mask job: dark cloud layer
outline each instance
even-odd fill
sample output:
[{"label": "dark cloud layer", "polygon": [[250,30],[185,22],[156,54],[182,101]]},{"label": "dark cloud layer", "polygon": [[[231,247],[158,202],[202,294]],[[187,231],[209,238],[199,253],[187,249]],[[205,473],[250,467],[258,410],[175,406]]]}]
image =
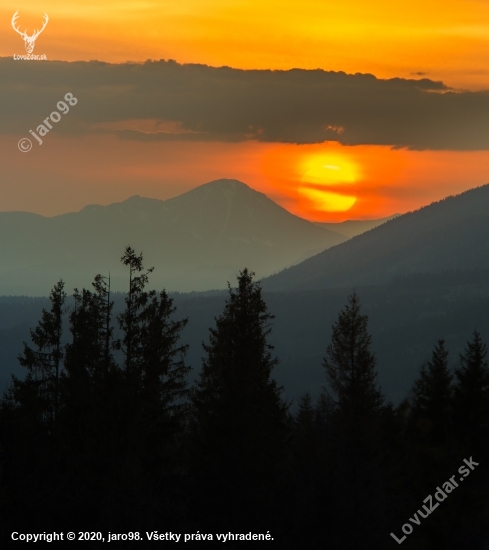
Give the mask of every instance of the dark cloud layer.
[{"label": "dark cloud layer", "polygon": [[[350,75],[320,70],[239,70],[226,67],[216,68],[203,65],[181,65],[173,61],[149,61],[143,64],[126,63],[117,65],[99,62],[29,62],[3,58],[0,62],[0,123],[3,132],[24,133],[30,128],[34,129],[53,109],[66,92],[72,92],[80,101],[63,119],[56,131],[83,133],[114,132],[124,139],[147,141],[160,140],[202,140],[241,141],[251,139],[270,142],[317,143],[332,139],[348,145],[376,144],[423,149],[479,150],[489,148],[489,91],[455,93],[441,83],[424,78],[419,80],[395,79],[381,80],[367,74]],[[151,132],[134,129],[101,129],[99,125],[129,119],[154,119],[180,122],[185,133]]]}]

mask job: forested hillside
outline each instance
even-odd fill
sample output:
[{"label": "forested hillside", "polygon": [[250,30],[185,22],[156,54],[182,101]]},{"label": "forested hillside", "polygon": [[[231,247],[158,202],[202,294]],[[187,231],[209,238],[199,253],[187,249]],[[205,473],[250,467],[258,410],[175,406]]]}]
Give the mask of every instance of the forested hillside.
[{"label": "forested hillside", "polygon": [[264,280],[263,288],[270,291],[291,290],[306,290],[383,284],[389,282],[396,276],[404,276],[415,273],[439,273],[444,271],[464,269],[489,269],[489,215],[489,184],[465,192],[456,196],[451,196],[413,212],[402,215],[315,256]]},{"label": "forested hillside", "polygon": [[[54,288],[18,359],[24,374],[15,376],[0,402],[0,534],[8,541],[12,532],[93,532],[97,539],[125,546],[109,533],[125,533],[125,540],[152,540],[156,528],[197,546],[225,540],[230,549],[247,540],[268,541],[281,548],[388,548],[398,543],[415,550],[436,548],[478,550],[489,541],[487,518],[489,490],[489,450],[485,434],[489,420],[489,369],[487,345],[481,331],[471,330],[459,357],[449,353],[446,334],[432,339],[426,360],[418,365],[402,403],[392,406],[379,383],[378,358],[361,298],[355,291],[342,298],[328,333],[321,335],[319,364],[324,388],[314,397],[304,391],[295,410],[276,379],[281,358],[272,344],[277,308],[266,301],[252,271],[242,270],[208,329],[200,371],[191,376],[185,330],[191,322],[165,291],[146,290],[153,270],[144,268],[142,256],[127,246],[122,261],[128,272],[128,289],[121,311],[115,312],[108,278],[96,276],[91,290],[74,291],[70,305],[62,280]],[[306,311],[310,302],[303,292],[295,295]],[[461,274],[448,274],[446,280],[452,284]],[[408,290],[413,281],[405,279],[398,284]],[[469,273],[473,284],[481,273]]]}]

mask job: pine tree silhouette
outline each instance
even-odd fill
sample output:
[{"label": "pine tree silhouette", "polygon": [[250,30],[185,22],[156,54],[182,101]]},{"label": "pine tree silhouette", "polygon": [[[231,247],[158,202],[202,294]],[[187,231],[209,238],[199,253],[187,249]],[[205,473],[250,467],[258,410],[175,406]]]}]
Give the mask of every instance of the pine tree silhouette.
[{"label": "pine tree silhouette", "polygon": [[71,512],[81,520],[91,524],[101,521],[101,508],[105,505],[106,497],[112,490],[111,477],[115,469],[117,451],[123,451],[117,443],[121,426],[116,423],[121,377],[112,353],[113,328],[111,322],[113,304],[110,300],[108,283],[102,275],[97,275],[92,283],[93,291],[74,289],[72,309],[69,316],[69,323],[72,341],[65,346],[64,374],[62,381],[62,394],[64,405],[62,425],[66,459],[70,466],[67,472],[67,483],[72,489],[72,503],[77,507]]},{"label": "pine tree silhouette", "polygon": [[[187,323],[187,319],[176,321],[171,318],[177,309],[173,307],[173,302],[164,290],[159,293],[145,290],[152,268],[144,270],[142,252],[138,255],[128,245],[121,260],[129,269],[129,291],[125,299],[125,309],[117,318],[122,337],[114,342],[115,349],[123,351],[124,361],[121,369],[122,385],[118,393],[117,416],[123,433],[121,443],[123,453],[118,465],[118,480],[125,479],[127,483],[122,491],[122,486],[114,505],[123,514],[124,505],[141,522],[147,521],[149,517],[157,517],[162,512],[157,510],[163,501],[171,511],[170,500],[176,484],[168,485],[170,476],[180,467],[181,458],[178,453],[186,420],[187,402],[187,377],[190,367],[185,366],[184,359],[188,346],[179,344],[181,332]],[[133,502],[144,502],[135,510]]]},{"label": "pine tree silhouette", "polygon": [[333,325],[332,336],[332,341],[327,350],[327,355],[323,363],[331,389],[336,397],[339,412],[344,418],[349,417],[352,423],[358,423],[363,419],[380,411],[383,404],[383,400],[380,390],[377,386],[377,373],[375,369],[376,360],[371,350],[371,337],[367,330],[368,324],[368,317],[360,314],[360,304],[358,296],[354,293],[349,298],[345,309],[339,313],[338,321]]},{"label": "pine tree silhouette", "polygon": [[332,338],[323,364],[335,404],[332,413],[333,426],[330,433],[329,452],[330,471],[327,489],[335,501],[335,520],[331,530],[333,534],[332,542],[339,547],[355,549],[360,547],[367,538],[370,545],[378,547],[382,544],[381,526],[387,522],[389,508],[385,499],[389,475],[383,462],[384,444],[382,433],[383,415],[387,413],[383,398],[377,383],[376,360],[371,348],[371,337],[368,331],[368,317],[361,314],[359,296],[353,292],[332,328]]},{"label": "pine tree silhouette", "polygon": [[51,307],[49,311],[43,309],[41,319],[35,329],[30,331],[31,339],[35,346],[35,350],[24,342],[24,351],[19,357],[19,363],[28,370],[25,379],[21,380],[13,376],[12,397],[20,404],[25,403],[36,407],[39,418],[53,429],[57,419],[60,403],[60,376],[64,354],[62,344],[62,320],[65,310],[66,293],[64,291],[64,284],[61,279],[53,288],[49,296]]},{"label": "pine tree silhouette", "polygon": [[452,382],[453,376],[448,369],[448,352],[445,348],[445,341],[441,339],[437,343],[433,351],[431,360],[422,366],[419,377],[415,382],[413,389],[412,410],[412,421],[416,426],[420,435],[431,445],[449,445],[451,439],[452,421]]},{"label": "pine tree silhouette", "polygon": [[193,428],[196,461],[194,465],[202,490],[208,492],[212,513],[220,513],[232,523],[241,517],[244,526],[246,517],[258,519],[259,511],[273,499],[274,482],[279,471],[287,429],[287,406],[281,399],[281,389],[271,377],[272,369],[279,363],[271,354],[273,347],[267,342],[273,318],[262,298],[260,286],[253,281],[254,273],[244,269],[238,276],[238,287],[235,291],[229,285],[229,296],[222,314],[215,319],[216,327],[210,329],[210,345],[203,345],[206,354],[199,380],[193,394],[195,417]]},{"label": "pine tree silhouette", "polygon": [[479,332],[475,330],[472,340],[467,343],[464,354],[460,355],[460,367],[455,370],[456,383],[454,387],[454,418],[457,429],[457,437],[462,448],[468,452],[475,454],[483,453],[486,458],[489,454],[486,434],[489,427],[489,371],[488,350],[486,345],[483,341]]},{"label": "pine tree silhouette", "polygon": [[5,479],[6,491],[8,495],[8,505],[0,507],[0,513],[16,525],[26,521],[32,529],[40,528],[46,518],[44,510],[49,509],[56,519],[62,505],[58,489],[62,466],[62,446],[60,424],[63,412],[63,405],[60,398],[63,353],[62,340],[62,325],[66,296],[61,279],[53,288],[49,297],[51,305],[49,310],[43,309],[40,321],[35,329],[30,331],[33,347],[24,342],[24,351],[18,358],[21,365],[28,370],[23,380],[12,375],[12,385],[5,394],[0,407],[0,440],[6,445],[4,464],[9,466]]}]

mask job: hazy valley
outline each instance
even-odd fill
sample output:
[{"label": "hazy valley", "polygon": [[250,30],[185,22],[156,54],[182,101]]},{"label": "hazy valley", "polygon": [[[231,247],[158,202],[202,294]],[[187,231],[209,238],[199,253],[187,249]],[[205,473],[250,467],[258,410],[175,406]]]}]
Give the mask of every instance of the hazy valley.
[{"label": "hazy valley", "polygon": [[[489,231],[489,185],[428,206],[416,212],[400,216],[262,281],[265,298],[276,318],[271,338],[281,363],[274,374],[285,387],[287,397],[297,400],[306,390],[317,396],[325,382],[321,364],[330,334],[331,326],[350,293],[355,289],[361,298],[364,312],[369,316],[374,348],[377,353],[380,381],[386,394],[396,402],[404,398],[423,361],[427,358],[436,339],[446,337],[454,362],[474,328],[489,333],[489,278],[488,241],[484,237]],[[266,255],[254,257],[250,248],[268,250],[259,235],[265,225],[268,236],[273,235],[284,262],[298,254],[309,238],[310,251],[316,244],[342,240],[335,233],[318,228],[285,212],[269,200],[240,183],[227,181],[208,184],[196,189],[194,197],[184,195],[173,200],[201,200],[203,190],[216,200],[219,206],[234,203],[225,201],[226,193],[243,193],[263,205],[263,216],[256,215],[254,228],[246,229],[246,210],[235,205],[242,219],[227,222],[234,228],[232,235],[241,235],[241,243],[248,241],[246,248],[233,248],[234,238],[228,238],[231,257],[227,273],[211,261],[221,262],[223,257],[215,252],[207,260],[208,272],[216,276],[214,288],[223,288],[228,280],[234,285],[239,269],[266,264]],[[46,298],[1,298],[0,330],[1,379],[5,384],[11,371],[22,372],[16,361],[22,341],[28,338],[28,327],[35,325]],[[203,351],[200,342],[208,340],[208,329],[223,306],[227,291],[209,293],[173,293],[179,314],[191,320],[182,335],[190,345],[188,361],[198,372]],[[81,212],[79,222],[76,214],[67,217],[82,225],[93,209],[93,235],[101,231],[101,219],[115,219],[119,230],[125,215],[140,219],[139,243],[149,234],[147,227],[161,216],[164,226],[177,233],[178,223],[160,215],[165,202],[134,198],[110,207],[90,207]],[[159,238],[161,234],[154,234],[146,246],[142,246],[146,264],[156,266],[151,278],[151,286],[172,288],[167,282],[171,253],[163,258],[158,247],[171,249],[167,239],[162,245]],[[194,220],[193,234],[187,227],[186,237],[180,237],[180,254],[175,260],[186,264],[203,260],[194,242],[210,243],[219,238],[217,227],[206,232],[213,237],[197,239],[199,221]],[[108,263],[123,272],[116,264],[121,250],[114,231],[111,235],[113,250],[111,259],[105,257],[101,247],[92,259],[93,268],[90,273],[85,266],[78,276],[78,285],[88,287],[96,272],[95,259],[104,267]],[[286,230],[292,224],[300,237],[292,240]],[[53,256],[51,288],[57,278],[55,274],[58,266]],[[121,273],[119,286],[124,287],[127,279]],[[116,308],[122,309],[122,299],[116,298]],[[366,228],[376,222],[362,222]],[[128,228],[124,238],[131,239]],[[266,217],[269,210],[276,216]],[[209,204],[204,212],[213,210]]]},{"label": "hazy valley", "polygon": [[25,212],[0,212],[0,295],[48,295],[54,281],[62,278],[69,289],[86,286],[96,273],[111,274],[112,289],[122,291],[126,289],[125,272],[119,261],[124,247],[129,244],[136,250],[143,251],[146,259],[155,269],[151,284],[156,288],[163,287],[171,291],[197,291],[224,288],[244,266],[251,266],[259,278],[278,272],[349,238],[293,215],[262,194],[235,180],[218,180],[198,187],[182,195],[165,201],[134,196],[125,201],[107,206],[91,205],[78,212],[48,218]]}]

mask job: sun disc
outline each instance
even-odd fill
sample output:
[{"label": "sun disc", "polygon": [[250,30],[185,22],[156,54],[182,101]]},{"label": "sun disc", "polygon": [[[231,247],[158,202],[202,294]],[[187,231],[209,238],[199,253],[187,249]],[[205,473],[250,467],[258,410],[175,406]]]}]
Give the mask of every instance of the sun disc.
[{"label": "sun disc", "polygon": [[309,166],[300,180],[304,183],[309,183],[327,185],[332,185],[351,184],[356,182],[358,178],[358,171],[355,164],[345,157],[337,155],[330,155],[312,159],[312,162],[308,162]]},{"label": "sun disc", "polygon": [[313,203],[316,210],[331,212],[344,212],[350,209],[355,204],[357,197],[349,195],[345,195],[316,189],[304,186],[299,187],[299,194]]}]

